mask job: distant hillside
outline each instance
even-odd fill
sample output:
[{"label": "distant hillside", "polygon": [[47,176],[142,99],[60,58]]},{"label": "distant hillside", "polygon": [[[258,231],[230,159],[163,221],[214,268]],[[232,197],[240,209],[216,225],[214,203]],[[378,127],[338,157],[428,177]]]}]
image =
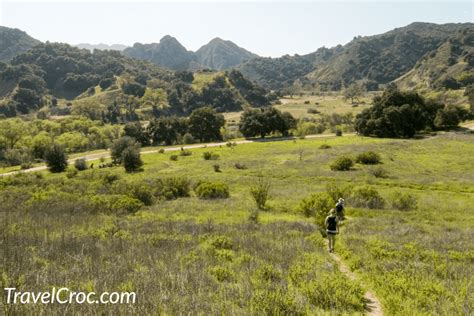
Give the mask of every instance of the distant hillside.
[{"label": "distant hillside", "polygon": [[144,44],[136,43],[132,47],[126,48],[123,52],[124,55],[142,60],[146,60],[163,67],[174,70],[187,70],[191,67],[191,63],[195,58],[193,53],[189,51],[173,37],[167,35],[162,38],[159,43]]},{"label": "distant hillside", "polygon": [[320,65],[308,75],[310,79],[337,89],[342,81],[346,84],[360,80],[368,82],[374,85],[387,83],[399,77],[409,71],[426,54],[432,51],[462,28],[470,27],[474,24],[448,24],[440,25],[428,23],[413,23],[405,27],[398,28],[380,35],[362,37],[358,37],[343,47],[342,51],[332,57],[327,63]]},{"label": "distant hillside", "polygon": [[427,54],[417,62],[415,66],[408,72],[394,82],[401,88],[417,88],[440,89],[444,88],[451,89],[458,89],[474,82],[474,28],[466,27],[455,34],[444,42],[436,49]]},{"label": "distant hillside", "polygon": [[220,70],[229,69],[258,56],[238,46],[230,41],[223,40],[219,38],[215,38],[208,43],[197,50],[195,54],[197,63],[205,68]]},{"label": "distant hillside", "polygon": [[308,84],[317,85],[325,89],[338,89],[355,81],[362,81],[368,89],[377,89],[379,85],[388,83],[400,77],[412,69],[422,57],[436,49],[459,31],[465,29],[473,30],[474,24],[470,23],[448,24],[439,25],[430,23],[413,23],[379,35],[360,37],[356,37],[346,45],[328,49],[322,48],[313,53],[302,56],[285,56],[278,58],[255,58],[239,66],[243,74],[268,89],[280,89],[293,84],[297,79]]},{"label": "distant hillside", "polygon": [[25,32],[18,29],[11,28],[0,26],[0,61],[6,61],[10,60],[19,54],[26,51],[32,47],[40,43],[40,41],[35,39],[30,36]]},{"label": "distant hillside", "polygon": [[80,44],[74,45],[72,45],[82,49],[87,49],[91,51],[95,50],[93,49],[107,50],[111,50],[122,51],[127,48],[128,48],[128,46],[120,44],[114,44],[110,45],[101,43],[97,44],[81,43]]},{"label": "distant hillside", "polygon": [[216,38],[212,40],[207,44],[203,46],[196,52],[189,51],[173,37],[167,35],[161,39],[159,43],[143,44],[137,43],[123,51],[124,55],[135,58],[150,61],[157,65],[174,70],[196,70],[208,68],[208,69],[219,70],[229,69],[257,56],[254,54],[238,46],[232,42]]},{"label": "distant hillside", "polygon": [[341,49],[339,45],[338,47],[329,49],[323,47],[312,53],[305,55],[297,55],[291,56],[287,55],[277,58],[273,58],[261,57],[252,59],[242,64],[238,68],[245,76],[266,88],[275,90],[284,88],[290,86],[298,79],[305,79],[305,76],[314,69],[317,65],[325,62]]}]

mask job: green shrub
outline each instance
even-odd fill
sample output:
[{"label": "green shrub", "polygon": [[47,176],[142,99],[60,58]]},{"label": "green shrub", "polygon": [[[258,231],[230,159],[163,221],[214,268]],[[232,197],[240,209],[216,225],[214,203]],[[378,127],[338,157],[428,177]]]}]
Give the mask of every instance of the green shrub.
[{"label": "green shrub", "polygon": [[232,250],[234,246],[232,241],[229,237],[222,235],[216,235],[218,236],[213,236],[207,240],[208,244],[214,248],[215,249],[223,249]]},{"label": "green shrub", "polygon": [[32,168],[32,166],[33,166],[31,162],[23,162],[21,165],[21,170],[26,170]]},{"label": "green shrub", "polygon": [[160,148],[158,151],[158,153],[160,153],[161,154],[165,152],[165,149],[164,148]]},{"label": "green shrub", "polygon": [[372,209],[382,209],[385,204],[385,200],[381,196],[377,190],[373,188],[368,186],[363,186],[365,187],[360,187],[355,189],[351,197],[351,204],[357,207],[360,207]]},{"label": "green shrub", "polygon": [[348,198],[351,194],[351,188],[349,185],[345,185],[339,184],[333,181],[332,182],[328,182],[326,185],[326,193],[330,196],[334,203],[336,203],[340,197],[345,199]]},{"label": "green shrub", "polygon": [[392,208],[397,209],[402,211],[406,211],[416,209],[417,205],[417,198],[413,194],[407,193],[403,193],[399,191],[395,191],[391,197],[391,204]]},{"label": "green shrub", "polygon": [[368,152],[364,152],[357,155],[356,160],[357,163],[366,164],[376,164],[380,163],[380,155],[372,151],[366,151]]},{"label": "green shrub", "polygon": [[78,170],[74,168],[70,167],[67,170],[66,174],[67,178],[71,179],[72,178],[73,178],[78,174]]},{"label": "green shrub", "polygon": [[83,171],[87,169],[87,164],[85,159],[83,158],[79,158],[74,161],[74,167],[79,171]]},{"label": "green shrub", "polygon": [[193,153],[189,150],[185,149],[181,149],[180,154],[180,156],[191,156],[192,154]]},{"label": "green shrub", "polygon": [[196,143],[196,141],[193,136],[189,133],[187,133],[183,135],[183,143],[186,144],[192,144]]},{"label": "green shrub", "polygon": [[145,205],[149,206],[153,204],[154,202],[154,196],[153,191],[151,186],[143,181],[138,181],[136,182],[129,184],[131,185],[126,186],[128,191],[128,195],[139,200]]},{"label": "green shrub", "polygon": [[331,148],[331,146],[327,144],[323,144],[319,146],[319,149],[327,149]]},{"label": "green shrub", "polygon": [[258,179],[252,187],[251,185],[250,192],[252,197],[258,209],[262,210],[265,209],[265,206],[268,199],[271,186],[271,182],[269,178],[259,177]]},{"label": "green shrub", "polygon": [[235,276],[233,272],[229,269],[225,267],[220,266],[216,266],[209,269],[209,273],[213,276],[214,276],[217,281],[222,282],[227,281],[231,281]]},{"label": "green shrub", "polygon": [[342,136],[343,134],[342,129],[341,128],[337,128],[335,134],[337,136]]},{"label": "green shrub", "polygon": [[170,160],[175,161],[176,161],[178,160],[178,156],[174,154],[170,156]]},{"label": "green shrub", "polygon": [[128,196],[119,196],[111,205],[111,210],[113,213],[124,214],[122,213],[132,214],[137,212],[143,205],[143,203],[139,200],[135,198],[132,198]]},{"label": "green shrub", "polygon": [[229,190],[228,186],[224,183],[220,182],[201,182],[196,186],[195,191],[198,197],[202,199],[209,199],[228,198],[229,196]]},{"label": "green shrub", "polygon": [[141,166],[143,165],[143,161],[141,160],[139,147],[126,147],[122,152],[122,162],[126,172],[134,172],[140,170]]},{"label": "green shrub", "polygon": [[383,168],[379,166],[378,167],[370,168],[369,171],[374,177],[379,178],[387,178],[388,176],[388,172]]},{"label": "green shrub", "polygon": [[183,177],[171,177],[164,179],[159,179],[154,182],[155,189],[155,196],[169,200],[176,199],[180,197],[188,197],[190,194],[190,183],[188,179]]},{"label": "green shrub", "polygon": [[206,160],[218,160],[219,158],[219,154],[210,152],[204,152],[203,155],[203,159]]},{"label": "green shrub", "polygon": [[247,169],[247,166],[244,164],[239,163],[235,163],[234,166],[236,169],[243,170]]},{"label": "green shrub", "polygon": [[354,164],[353,159],[347,156],[342,156],[338,158],[330,165],[330,169],[334,171],[346,171],[350,170],[353,166]]},{"label": "green shrub", "polygon": [[324,221],[329,212],[333,206],[334,202],[330,195],[325,192],[318,192],[320,193],[315,193],[308,197],[303,199],[299,204],[298,209],[303,214],[308,217],[314,216],[318,225],[322,227],[324,226]]},{"label": "green shrub", "polygon": [[45,156],[46,165],[47,165],[49,170],[54,173],[62,172],[66,170],[68,164],[67,159],[67,157],[62,147],[56,144],[52,146],[46,151]]},{"label": "green shrub", "polygon": [[221,172],[220,165],[218,164],[214,164],[213,167],[214,171],[217,172]]}]

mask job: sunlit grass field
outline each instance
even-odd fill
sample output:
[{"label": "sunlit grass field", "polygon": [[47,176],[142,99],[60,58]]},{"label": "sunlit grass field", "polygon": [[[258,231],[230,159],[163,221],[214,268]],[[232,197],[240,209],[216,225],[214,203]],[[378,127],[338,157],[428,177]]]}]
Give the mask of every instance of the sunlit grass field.
[{"label": "sunlit grass field", "polygon": [[[437,136],[411,140],[378,139],[353,136],[254,143],[230,147],[193,149],[191,156],[181,156],[176,152],[143,155],[144,171],[127,175],[121,167],[82,171],[74,177],[44,172],[42,178],[32,174],[3,179],[0,185],[0,206],[2,222],[2,287],[13,286],[27,290],[44,290],[54,286],[67,286],[76,290],[113,291],[137,291],[138,301],[135,305],[94,306],[80,305],[62,306],[54,305],[2,306],[9,312],[86,312],[187,314],[199,312],[205,314],[359,314],[365,312],[364,289],[371,288],[380,299],[387,314],[468,314],[473,311],[474,238],[474,134],[445,133]],[[362,282],[352,281],[341,274],[327,252],[315,220],[298,212],[298,205],[302,199],[315,192],[324,191],[328,183],[355,188],[365,185],[375,188],[387,202],[385,208],[372,210],[347,205],[347,217],[336,242],[336,251],[361,278]],[[131,215],[92,212],[82,204],[82,197],[111,194],[117,186],[170,177],[186,177],[193,186],[201,180],[223,182],[229,186],[230,198],[202,201],[191,191],[191,196],[169,201],[159,200]],[[379,152],[386,177],[377,179],[370,170],[374,167],[358,164],[350,171],[330,171],[329,164],[340,155],[354,156],[368,150]],[[255,206],[248,189],[262,176],[271,180],[271,187],[267,210],[260,212],[258,222],[248,220]],[[417,210],[401,211],[392,209],[390,199],[394,191],[408,192],[417,197]],[[203,160],[206,150],[218,154],[218,160]],[[170,156],[178,154],[177,162],[170,160]],[[245,165],[246,169],[235,169],[236,164]],[[114,179],[112,185],[102,179]],[[214,172],[217,163],[221,172]],[[319,149],[324,144],[331,148]]]}]

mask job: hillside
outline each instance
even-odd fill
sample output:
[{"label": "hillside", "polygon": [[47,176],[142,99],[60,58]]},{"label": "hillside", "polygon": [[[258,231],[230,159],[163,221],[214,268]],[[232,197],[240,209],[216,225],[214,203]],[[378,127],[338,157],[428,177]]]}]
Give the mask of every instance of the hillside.
[{"label": "hillside", "polygon": [[436,49],[421,58],[411,70],[396,80],[395,82],[400,88],[441,89],[458,89],[474,82],[474,33],[473,29],[467,28],[457,32],[456,34],[445,41]]},{"label": "hillside", "polygon": [[438,25],[430,23],[413,23],[407,26],[395,29],[380,35],[357,37],[344,46],[339,46],[328,49],[322,48],[313,53],[302,56],[283,56],[279,58],[255,58],[245,63],[239,67],[243,74],[269,89],[280,89],[288,86],[298,79],[309,84],[318,85],[324,89],[341,89],[342,83],[346,85],[355,81],[362,81],[369,90],[378,89],[378,85],[388,83],[400,77],[412,69],[419,60],[453,36],[459,31],[465,29],[472,29],[472,23]]},{"label": "hillside", "polygon": [[286,55],[278,58],[262,57],[255,58],[248,61],[237,67],[244,75],[267,89],[281,89],[290,86],[298,79],[305,79],[304,77],[315,68],[318,64],[326,62],[334,54],[342,48],[339,46],[334,48],[328,49],[323,47],[312,53],[305,55],[296,55],[292,56]]},{"label": "hillside", "polygon": [[74,45],[72,45],[82,49],[87,49],[91,51],[95,50],[93,49],[108,50],[113,50],[122,51],[127,48],[128,48],[128,46],[120,44],[114,44],[110,45],[102,43],[97,44],[81,43],[80,44]]},{"label": "hillside", "polygon": [[167,35],[161,39],[159,43],[143,44],[137,43],[123,51],[124,55],[135,58],[149,61],[159,66],[173,70],[197,70],[205,68],[216,70],[222,70],[231,68],[257,56],[254,54],[238,46],[230,41],[223,40],[219,38],[215,38],[195,52],[189,51],[173,37]]},{"label": "hillside", "polygon": [[168,35],[162,38],[159,43],[144,44],[136,43],[132,47],[126,48],[122,53],[127,56],[142,60],[147,60],[159,66],[174,70],[188,70],[191,66],[191,62],[195,59],[193,53],[186,50],[186,48],[178,42],[178,40]]},{"label": "hillside", "polygon": [[163,115],[189,115],[194,109],[205,106],[210,106],[220,112],[237,111],[249,106],[262,106],[270,104],[265,90],[246,79],[237,71],[223,73],[201,72],[193,73],[186,71],[174,72],[160,68],[150,62],[124,56],[120,52],[108,50],[96,50],[92,52],[65,44],[55,43],[45,43],[37,46],[17,56],[0,70],[0,115],[9,117],[41,111],[45,115],[56,115],[79,114],[94,119],[102,119],[106,121],[123,122]]},{"label": "hillside", "polygon": [[342,79],[345,84],[358,80],[367,81],[375,86],[379,84],[385,84],[399,77],[408,71],[426,54],[434,50],[458,31],[464,28],[472,27],[472,24],[449,24],[439,25],[428,23],[413,23],[405,27],[398,28],[380,35],[362,37],[358,37],[345,46],[343,50],[332,58],[325,64],[318,67],[307,77],[322,84],[326,84],[337,89]]},{"label": "hillside", "polygon": [[195,52],[197,63],[205,68],[220,70],[229,69],[258,56],[238,46],[230,41],[223,40],[219,38],[215,38]]},{"label": "hillside", "polygon": [[26,33],[18,29],[11,28],[0,26],[0,61],[6,61],[10,60],[19,54],[26,51],[32,47],[40,43],[40,41],[33,38]]}]

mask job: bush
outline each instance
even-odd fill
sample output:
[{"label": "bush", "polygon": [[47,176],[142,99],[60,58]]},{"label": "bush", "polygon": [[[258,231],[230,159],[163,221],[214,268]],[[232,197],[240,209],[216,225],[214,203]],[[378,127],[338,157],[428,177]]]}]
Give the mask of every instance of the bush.
[{"label": "bush", "polygon": [[202,199],[209,199],[228,198],[229,196],[229,189],[227,185],[221,182],[201,182],[196,186],[195,191],[198,197]]},{"label": "bush", "polygon": [[126,196],[121,196],[115,200],[111,205],[111,208],[112,212],[120,214],[122,213],[133,214],[137,212],[143,205],[143,204],[140,200]]},{"label": "bush", "polygon": [[366,186],[364,187],[360,187],[355,189],[351,197],[351,202],[354,206],[372,209],[382,209],[385,204],[385,200],[381,196],[378,191],[370,187]]},{"label": "bush", "polygon": [[111,156],[114,163],[120,164],[122,161],[123,157],[122,153],[128,148],[133,147],[137,148],[138,150],[140,149],[140,145],[135,139],[128,136],[124,136],[114,141],[111,146]]},{"label": "bush", "polygon": [[151,186],[143,181],[138,181],[125,186],[127,190],[127,195],[131,195],[130,196],[139,200],[145,205],[149,206],[153,204],[154,200],[154,196],[153,191]]},{"label": "bush", "polygon": [[167,178],[163,180],[160,179],[156,180],[154,185],[156,188],[155,192],[155,196],[169,200],[176,199],[180,197],[188,197],[190,194],[190,183],[188,179],[181,177],[170,177],[172,178]]},{"label": "bush", "polygon": [[331,148],[331,146],[327,144],[323,144],[319,146],[319,149],[327,149]]},{"label": "bush", "polygon": [[334,171],[345,171],[350,170],[353,166],[354,163],[353,162],[352,158],[351,158],[347,156],[342,156],[338,158],[330,165],[330,169]]},{"label": "bush", "polygon": [[343,133],[341,128],[337,128],[335,134],[337,136],[342,136]]},{"label": "bush", "polygon": [[133,172],[139,170],[143,163],[140,156],[140,151],[139,147],[129,147],[125,149],[122,153],[122,159],[123,165],[127,173],[128,172]]},{"label": "bush", "polygon": [[301,201],[298,207],[298,210],[306,216],[309,217],[315,216],[317,223],[320,227],[324,227],[324,221],[330,210],[332,209],[334,201],[328,193],[322,192],[312,194],[312,195],[306,198]]},{"label": "bush", "polygon": [[310,104],[310,102],[311,101],[308,100],[304,101],[304,104]]},{"label": "bush", "polygon": [[180,156],[191,156],[192,154],[193,153],[189,150],[185,149],[181,149],[180,154]]},{"label": "bush", "polygon": [[217,281],[222,282],[227,281],[231,281],[235,276],[233,272],[227,268],[225,267],[217,266],[209,269],[209,273],[215,277]]},{"label": "bush", "polygon": [[45,152],[45,160],[48,168],[51,172],[55,173],[62,172],[66,170],[68,164],[67,159],[67,157],[62,147],[56,144],[55,144]]},{"label": "bush", "polygon": [[308,108],[307,111],[308,114],[319,114],[320,112],[316,109],[312,108]]},{"label": "bush", "polygon": [[210,152],[204,152],[203,155],[203,159],[206,160],[218,160],[219,158],[219,154]]},{"label": "bush", "polygon": [[21,165],[21,170],[26,170],[32,168],[32,166],[33,166],[31,162],[23,162]]},{"label": "bush", "polygon": [[339,184],[335,182],[328,182],[326,186],[326,193],[330,196],[333,201],[333,204],[337,202],[339,198],[344,198],[344,199],[348,198],[351,194],[351,189],[350,185],[345,185]]},{"label": "bush", "polygon": [[397,191],[398,192],[394,192],[391,198],[391,202],[392,208],[397,209],[402,211],[406,211],[416,209],[417,205],[417,198],[413,195],[409,193],[404,193]]},{"label": "bush", "polygon": [[193,136],[189,133],[187,133],[183,135],[183,143],[186,144],[192,144],[196,143],[196,141]]},{"label": "bush", "polygon": [[220,165],[218,164],[214,164],[213,167],[214,171],[217,172],[221,172]]},{"label": "bush", "polygon": [[265,209],[265,206],[268,199],[271,186],[271,182],[269,178],[259,177],[255,184],[250,188],[250,192],[254,201],[256,204],[257,208],[261,210]]},{"label": "bush", "polygon": [[74,178],[78,173],[78,170],[75,168],[70,168],[72,167],[68,168],[66,174],[67,178],[72,179],[70,178]]},{"label": "bush", "polygon": [[170,160],[175,161],[176,161],[178,160],[178,156],[174,154],[170,156]]},{"label": "bush", "polygon": [[380,155],[372,151],[366,151],[368,152],[364,152],[357,155],[356,160],[357,163],[366,164],[376,164],[380,163]]},{"label": "bush", "polygon": [[234,167],[237,169],[242,170],[248,169],[246,168],[248,167],[244,164],[239,163],[235,163]]},{"label": "bush", "polygon": [[160,148],[158,151],[158,153],[160,153],[161,154],[165,152],[165,149],[164,148]]},{"label": "bush", "polygon": [[78,171],[82,171],[87,169],[87,164],[85,159],[83,158],[79,158],[75,160],[74,165],[75,169]]},{"label": "bush", "polygon": [[379,166],[379,167],[370,168],[369,170],[370,174],[377,178],[387,178],[388,176],[388,172],[383,168]]}]

